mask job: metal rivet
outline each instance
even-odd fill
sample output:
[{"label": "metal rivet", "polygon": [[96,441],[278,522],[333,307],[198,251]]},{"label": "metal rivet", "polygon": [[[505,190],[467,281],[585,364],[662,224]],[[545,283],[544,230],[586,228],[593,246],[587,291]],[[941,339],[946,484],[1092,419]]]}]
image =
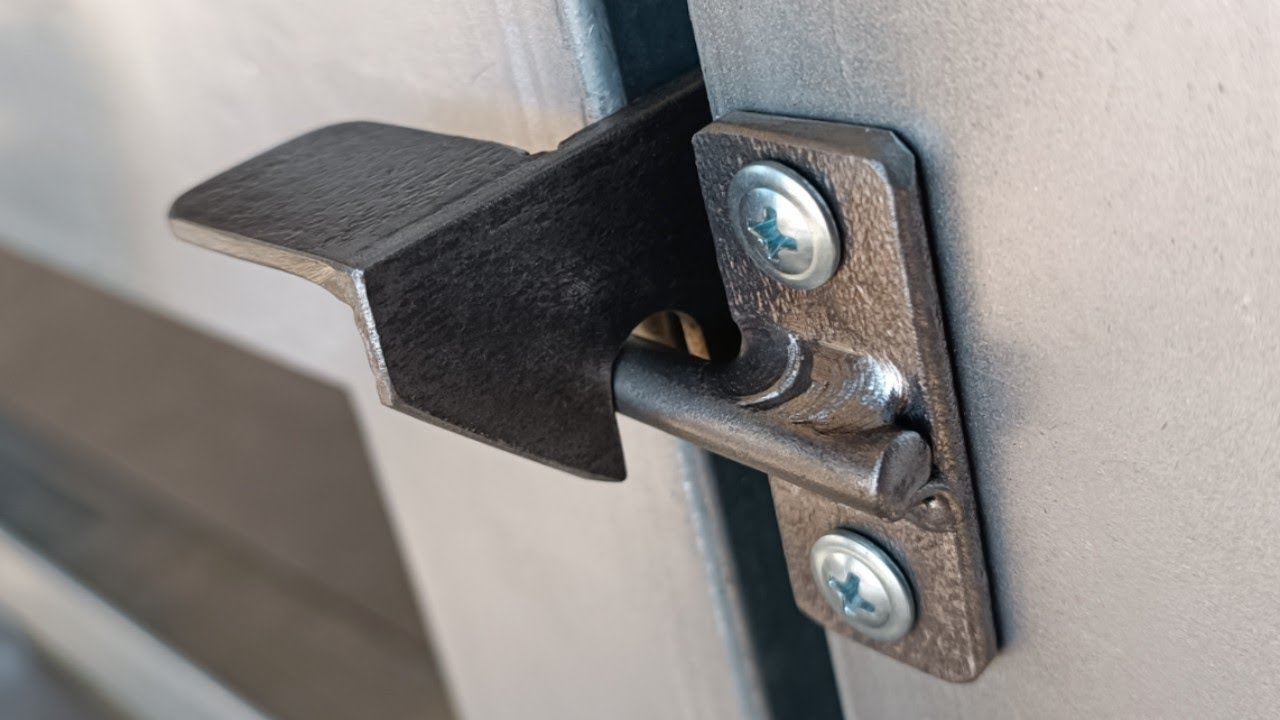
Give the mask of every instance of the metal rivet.
[{"label": "metal rivet", "polygon": [[841,251],[838,230],[825,201],[810,183],[792,169],[774,161],[759,161],[748,164],[737,172],[730,183],[728,201],[736,236],[755,265],[767,274],[788,286],[800,289],[815,289],[831,278],[839,264]]},{"label": "metal rivet", "polygon": [[905,636],[914,624],[915,610],[911,589],[897,564],[879,547],[866,537],[847,530],[840,530],[820,537],[811,550],[811,570],[822,595],[843,621],[871,640],[893,642]]}]

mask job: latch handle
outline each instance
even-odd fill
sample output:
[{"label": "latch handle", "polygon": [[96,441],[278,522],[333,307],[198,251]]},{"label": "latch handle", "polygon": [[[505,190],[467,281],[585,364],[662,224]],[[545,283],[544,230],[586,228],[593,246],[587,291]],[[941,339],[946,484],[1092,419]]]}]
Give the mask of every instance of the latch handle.
[{"label": "latch handle", "polygon": [[658,311],[679,310],[699,319],[716,353],[733,355],[736,342],[701,201],[690,136],[710,120],[701,80],[695,75],[574,135],[555,151],[536,155],[488,142],[372,123],[349,123],[322,128],[278,146],[201,184],[177,199],[170,213],[178,237],[227,254],[290,272],[322,285],[353,308],[383,403],[422,419],[550,465],[592,478],[621,480],[626,472],[614,411],[611,376],[617,352],[636,325]]}]

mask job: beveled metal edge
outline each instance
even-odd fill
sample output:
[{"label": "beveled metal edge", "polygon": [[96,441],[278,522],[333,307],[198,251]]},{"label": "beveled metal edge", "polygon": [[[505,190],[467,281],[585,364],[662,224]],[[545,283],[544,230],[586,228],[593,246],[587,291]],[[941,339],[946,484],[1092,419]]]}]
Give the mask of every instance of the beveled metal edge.
[{"label": "beveled metal edge", "polygon": [[172,216],[169,222],[175,236],[191,244],[266,267],[280,270],[321,286],[351,309],[375,380],[375,385],[380,401],[387,406],[405,409],[398,400],[383,357],[376,324],[369,304],[363,279],[363,272],[317,256],[230,232],[217,230]]}]

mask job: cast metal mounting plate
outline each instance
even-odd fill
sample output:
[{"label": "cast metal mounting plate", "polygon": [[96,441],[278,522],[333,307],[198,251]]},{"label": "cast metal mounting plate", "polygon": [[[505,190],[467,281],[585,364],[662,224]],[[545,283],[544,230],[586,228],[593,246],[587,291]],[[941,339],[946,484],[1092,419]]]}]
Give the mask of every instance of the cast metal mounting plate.
[{"label": "cast metal mounting plate", "polygon": [[[827,627],[872,646],[886,654],[950,681],[975,679],[994,654],[996,641],[977,513],[921,203],[914,156],[893,133],[881,129],[735,112],[697,133],[693,143],[721,271],[735,322],[744,327],[767,325],[783,329],[808,342],[890,366],[906,381],[906,398],[891,424],[920,433],[932,446],[933,466],[927,487],[910,510],[896,519],[861,508],[831,492],[813,492],[772,475],[771,483],[793,587],[800,609]],[[826,284],[811,290],[792,289],[770,278],[754,266],[733,234],[734,209],[728,203],[731,178],[746,163],[776,160],[800,173],[822,193],[835,216],[844,245],[841,265]],[[822,598],[810,571],[809,552],[817,538],[842,526],[872,538],[896,558],[916,591],[918,620],[907,637],[892,643],[878,643],[857,635]]]}]

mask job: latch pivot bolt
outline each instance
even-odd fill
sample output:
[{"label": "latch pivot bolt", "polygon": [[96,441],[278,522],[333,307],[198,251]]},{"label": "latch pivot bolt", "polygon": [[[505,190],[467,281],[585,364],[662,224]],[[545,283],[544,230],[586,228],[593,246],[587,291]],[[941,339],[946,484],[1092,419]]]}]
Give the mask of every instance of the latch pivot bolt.
[{"label": "latch pivot bolt", "polygon": [[819,287],[832,277],[840,262],[839,233],[828,206],[816,189],[802,176],[787,166],[773,161],[757,161],[744,166],[733,178],[729,187],[728,200],[736,236],[755,265],[769,276],[790,287],[807,290]]},{"label": "latch pivot bolt", "polygon": [[847,530],[839,530],[822,537],[815,543],[811,552],[811,565],[813,576],[823,596],[841,620],[869,639],[884,642],[894,642],[905,636],[914,624],[915,612],[911,589],[899,566],[881,548],[864,536]]}]

